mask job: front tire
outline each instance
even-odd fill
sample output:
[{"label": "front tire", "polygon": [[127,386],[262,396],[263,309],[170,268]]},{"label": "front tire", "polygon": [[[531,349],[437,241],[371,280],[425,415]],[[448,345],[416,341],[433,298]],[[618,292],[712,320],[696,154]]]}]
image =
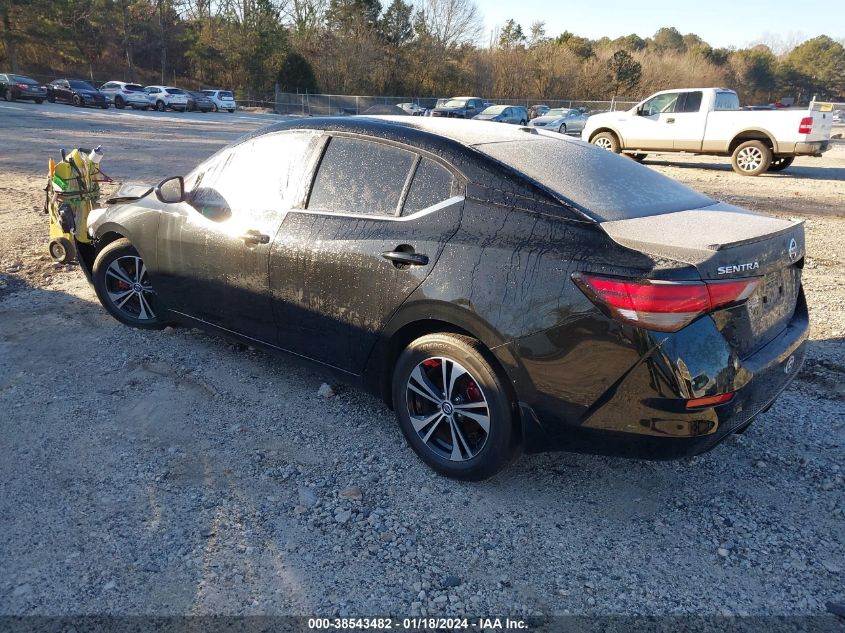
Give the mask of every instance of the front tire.
[{"label": "front tire", "polygon": [[81,107],[82,103],[81,99],[78,95],[74,95],[72,101],[74,106],[79,107]]},{"label": "front tire", "polygon": [[35,98],[35,103],[39,105],[43,103],[44,99],[40,98],[36,99]]},{"label": "front tire", "polygon": [[13,92],[11,88],[7,88],[4,93],[4,100],[8,102],[13,102],[15,101],[15,97]]},{"label": "front tire", "polygon": [[779,157],[773,158],[768,168],[768,172],[779,172],[784,170],[791,166],[795,159],[795,156],[789,156],[785,157]]},{"label": "front tire", "polygon": [[758,140],[751,140],[740,144],[735,149],[732,155],[732,166],[734,171],[739,174],[747,176],[756,176],[766,171],[769,167],[772,161],[772,150],[762,142]]},{"label": "front tire", "polygon": [[628,157],[635,161],[639,163],[643,162],[647,156],[647,154],[641,153],[633,153],[631,154],[627,154]]},{"label": "front tire", "polygon": [[621,152],[621,149],[619,141],[615,134],[611,132],[603,132],[596,135],[591,139],[591,143],[602,149],[618,154]]},{"label": "front tire", "polygon": [[567,132],[567,128],[565,124],[566,123],[562,124],[561,124],[558,130],[559,133],[562,134],[566,134]]},{"label": "front tire", "polygon": [[93,265],[92,276],[96,293],[103,307],[120,322],[133,327],[143,329],[160,329],[166,326],[165,310],[160,304],[152,287],[143,261],[128,239],[123,238],[108,244],[98,255]]},{"label": "front tire", "polygon": [[439,473],[457,479],[477,481],[489,478],[512,461],[517,447],[515,404],[503,379],[488,359],[481,345],[472,338],[450,333],[439,333],[424,336],[414,341],[400,354],[393,371],[392,398],[398,421],[407,440],[422,460]]}]

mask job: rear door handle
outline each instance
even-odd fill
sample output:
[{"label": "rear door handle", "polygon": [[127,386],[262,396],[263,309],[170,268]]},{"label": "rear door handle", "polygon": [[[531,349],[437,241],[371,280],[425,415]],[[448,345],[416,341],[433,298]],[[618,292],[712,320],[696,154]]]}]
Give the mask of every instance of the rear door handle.
[{"label": "rear door handle", "polygon": [[403,265],[427,265],[429,262],[429,258],[425,255],[412,252],[398,251],[391,251],[382,253],[382,257],[396,264]]},{"label": "rear door handle", "polygon": [[256,230],[249,230],[239,237],[246,244],[268,244],[270,241],[270,235],[263,234]]},{"label": "rear door handle", "polygon": [[673,118],[667,118],[666,121],[667,124],[670,124],[675,122],[675,119]]}]

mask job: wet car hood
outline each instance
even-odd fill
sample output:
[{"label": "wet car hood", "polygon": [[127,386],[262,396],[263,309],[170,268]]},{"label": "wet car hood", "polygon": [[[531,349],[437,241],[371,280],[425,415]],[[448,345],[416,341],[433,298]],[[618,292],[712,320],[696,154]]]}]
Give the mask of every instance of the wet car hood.
[{"label": "wet car hood", "polygon": [[140,183],[125,183],[111,196],[106,200],[106,204],[115,204],[137,200],[150,194],[154,190],[151,185]]}]

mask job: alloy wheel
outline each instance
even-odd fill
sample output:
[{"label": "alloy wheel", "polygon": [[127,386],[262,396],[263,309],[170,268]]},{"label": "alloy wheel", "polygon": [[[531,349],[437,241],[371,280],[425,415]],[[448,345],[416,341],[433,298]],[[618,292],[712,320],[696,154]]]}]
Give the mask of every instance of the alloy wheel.
[{"label": "alloy wheel", "polygon": [[764,159],[763,153],[757,147],[744,147],[737,155],[736,162],[740,169],[744,171],[751,172],[759,169]]},{"label": "alloy wheel", "polygon": [[489,437],[491,422],[489,405],[477,379],[464,367],[453,360],[443,357],[431,357],[417,364],[409,376],[406,386],[406,401],[412,426],[426,447],[441,458],[457,462],[472,459],[482,450]]},{"label": "alloy wheel", "polygon": [[598,147],[607,151],[613,151],[612,143],[607,137],[601,137],[596,139],[593,143]]},{"label": "alloy wheel", "polygon": [[115,308],[133,319],[142,320],[155,320],[156,316],[151,304],[151,298],[155,293],[150,283],[145,265],[139,256],[123,256],[117,258],[108,265],[106,272],[105,288],[109,299]]}]

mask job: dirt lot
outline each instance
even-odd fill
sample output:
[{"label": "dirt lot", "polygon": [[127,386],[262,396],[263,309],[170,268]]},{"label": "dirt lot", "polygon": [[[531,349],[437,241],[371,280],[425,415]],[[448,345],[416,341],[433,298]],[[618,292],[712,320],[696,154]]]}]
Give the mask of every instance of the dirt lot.
[{"label": "dirt lot", "polygon": [[822,159],[800,159],[785,173],[748,179],[732,173],[724,159],[657,159],[646,163],[721,200],[807,221],[808,256],[804,277],[813,326],[808,362],[796,383],[744,434],[695,459],[656,463],[564,454],[528,456],[491,482],[461,484],[435,476],[413,455],[383,403],[340,385],[334,398],[317,397],[321,374],[188,328],[145,333],[120,326],[101,309],[78,268],[52,265],[45,253],[46,219],[39,213],[47,159],[63,147],[103,144],[106,170],[118,179],[150,181],[184,172],[225,143],[270,117],[82,111],[60,106],[0,105],[0,137],[5,138],[0,188],[0,459],[0,614],[514,614],[819,614],[829,602],[845,603],[845,282],[845,147],[839,145]]}]

